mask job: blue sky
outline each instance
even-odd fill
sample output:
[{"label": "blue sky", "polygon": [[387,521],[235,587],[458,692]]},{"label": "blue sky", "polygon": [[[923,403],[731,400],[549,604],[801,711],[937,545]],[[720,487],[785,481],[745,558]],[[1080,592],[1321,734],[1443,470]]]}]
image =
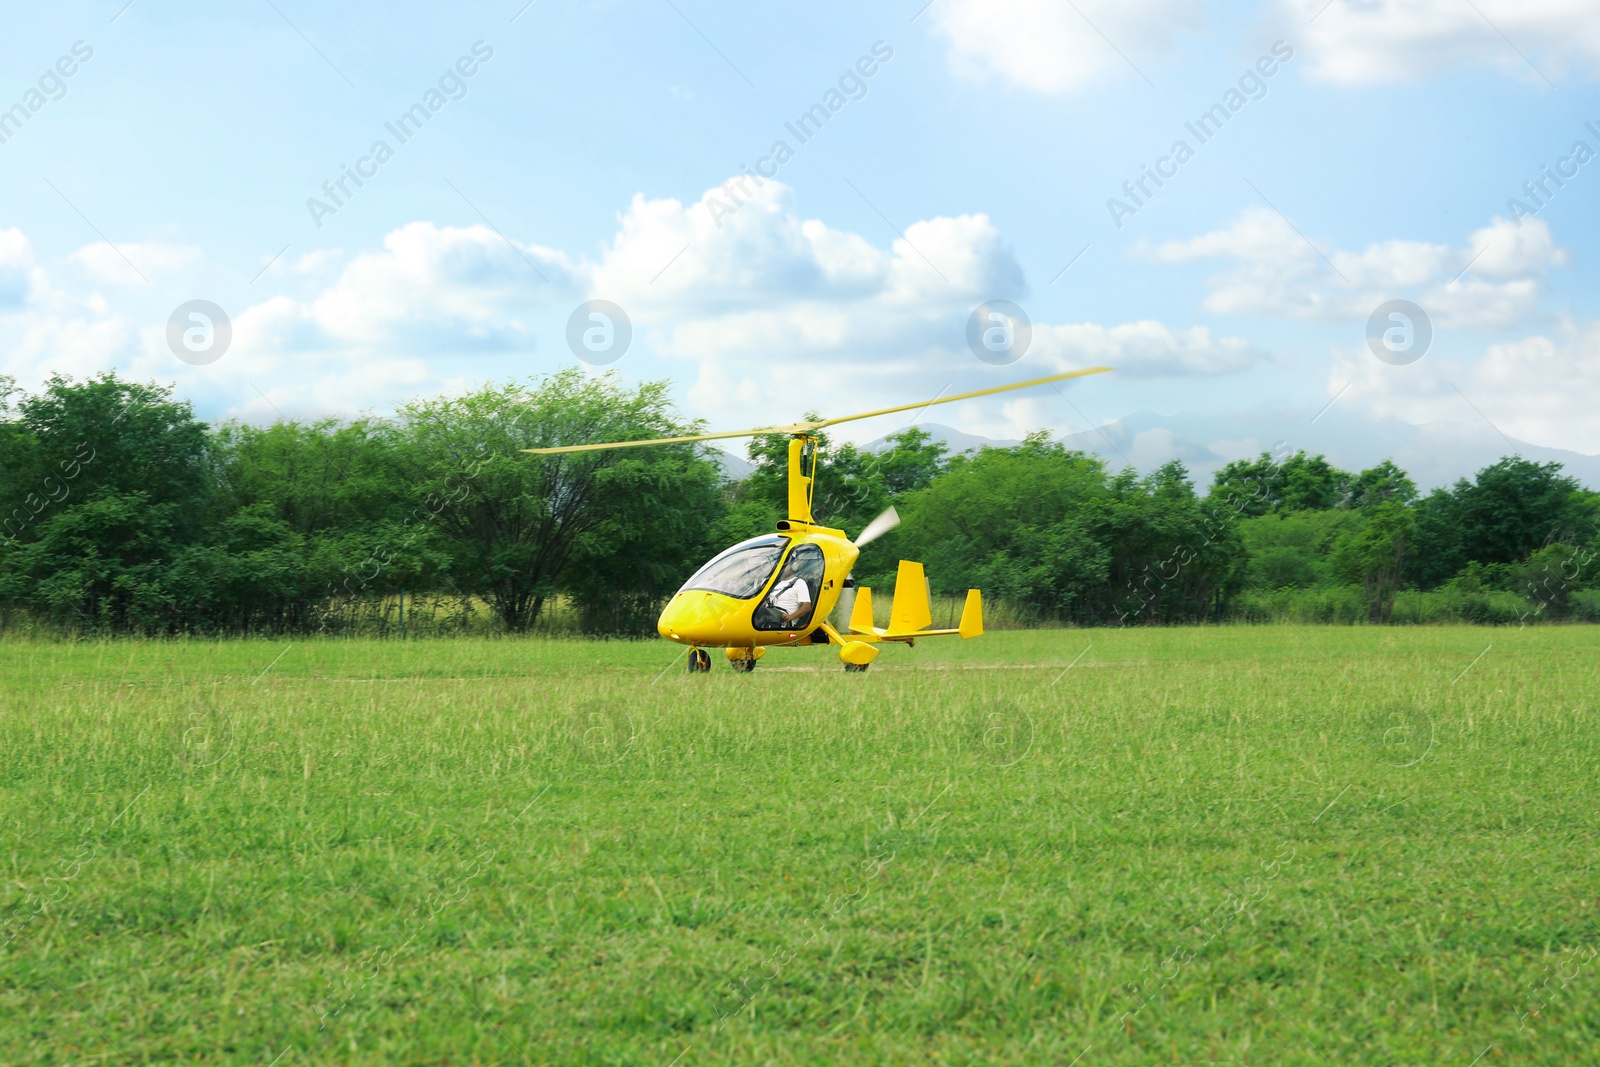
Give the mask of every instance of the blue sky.
[{"label": "blue sky", "polygon": [[[23,106],[0,146],[0,371],[31,387],[53,371],[82,375],[105,369],[175,383],[206,417],[264,419],[387,410],[408,397],[574,365],[565,325],[581,301],[610,299],[630,315],[634,340],[614,368],[626,378],[672,378],[683,411],[722,429],[903,402],[1101,362],[1119,369],[1069,390],[950,406],[937,420],[998,438],[1042,427],[1069,434],[1140,411],[1224,415],[1206,440],[1145,439],[1133,459],[1146,467],[1168,450],[1198,465],[1270,445],[1251,423],[1324,408],[1357,439],[1370,423],[1459,424],[1545,447],[1600,453],[1600,311],[1595,270],[1600,158],[1582,164],[1533,216],[1513,220],[1507,202],[1583,142],[1599,153],[1600,4],[1555,0],[1201,3],[1197,0],[939,0],[872,7],[819,3],[732,7],[699,1],[323,5],[287,0],[213,4],[116,0],[8,10],[0,38],[0,107]],[[992,298],[1020,304],[1035,326],[1027,352],[1006,367],[981,362],[965,344],[968,315]],[[234,327],[229,351],[203,367],[178,360],[165,338],[173,309],[197,297],[220,305]],[[1367,316],[1390,298],[1421,305],[1436,332],[1423,358],[1395,367],[1367,347]],[[1106,203],[1182,138],[1194,155],[1117,226]],[[1281,59],[1204,145],[1186,129],[1280,43]],[[318,223],[307,203],[382,140],[394,154]],[[718,189],[782,139],[794,155],[742,205]],[[866,58],[821,130],[803,144],[786,128]],[[440,105],[404,144],[387,127],[432,88]],[[861,425],[861,440],[896,428],[883,420]]]}]

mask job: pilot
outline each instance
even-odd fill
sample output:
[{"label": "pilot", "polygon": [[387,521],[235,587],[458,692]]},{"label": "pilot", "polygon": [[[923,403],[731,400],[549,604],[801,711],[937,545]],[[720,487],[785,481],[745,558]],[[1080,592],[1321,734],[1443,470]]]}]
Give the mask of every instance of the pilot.
[{"label": "pilot", "polygon": [[769,602],[781,612],[780,620],[785,625],[807,618],[812,608],[813,595],[806,579],[806,572],[815,569],[792,555],[772,593]]}]

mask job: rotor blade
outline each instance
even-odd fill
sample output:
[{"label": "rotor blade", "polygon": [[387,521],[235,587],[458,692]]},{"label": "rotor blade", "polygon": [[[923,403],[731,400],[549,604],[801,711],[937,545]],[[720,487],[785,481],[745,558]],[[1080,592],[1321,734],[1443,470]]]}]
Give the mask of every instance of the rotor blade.
[{"label": "rotor blade", "polygon": [[810,428],[819,429],[847,422],[898,412],[924,408],[930,406],[1057,382],[1083,376],[1112,371],[1110,367],[1096,366],[1081,370],[938,398],[928,401],[906,404],[865,413],[825,420],[810,424]]},{"label": "rotor blade", "polygon": [[535,448],[520,450],[526,453],[546,455],[608,449],[650,446],[754,436],[772,433],[799,432],[809,428],[811,424],[799,424],[791,427],[777,427],[712,433],[660,439],[637,440],[605,443],[596,443],[557,447]]},{"label": "rotor blade", "polygon": [[523,449],[525,453],[547,455],[610,449],[685,443],[775,434],[789,434],[804,433],[847,422],[968,399],[1057,382],[1097,373],[1109,372],[1113,368],[1097,366],[1082,370],[907,404],[849,416],[812,422],[799,422],[787,425],[668,438],[573,445],[569,446]]},{"label": "rotor blade", "polygon": [[870,523],[853,542],[858,548],[875,540],[899,525],[901,520],[895,508],[892,505]]}]

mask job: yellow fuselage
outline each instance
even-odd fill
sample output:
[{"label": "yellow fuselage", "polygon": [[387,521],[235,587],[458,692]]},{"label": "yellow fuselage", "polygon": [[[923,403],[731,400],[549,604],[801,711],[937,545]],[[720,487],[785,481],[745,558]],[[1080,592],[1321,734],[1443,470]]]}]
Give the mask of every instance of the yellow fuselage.
[{"label": "yellow fuselage", "polygon": [[[669,601],[658,619],[658,631],[663,637],[687,646],[746,648],[811,642],[811,637],[834,609],[859,552],[842,531],[791,520],[780,524],[781,553],[752,595],[742,597],[695,586],[696,580],[717,561],[742,547],[737,545],[712,560]],[[785,628],[758,627],[755,614],[766,600],[791,557],[803,545],[814,545],[820,550],[824,567],[809,615]],[[757,538],[740,544],[747,545],[764,539]]]}]

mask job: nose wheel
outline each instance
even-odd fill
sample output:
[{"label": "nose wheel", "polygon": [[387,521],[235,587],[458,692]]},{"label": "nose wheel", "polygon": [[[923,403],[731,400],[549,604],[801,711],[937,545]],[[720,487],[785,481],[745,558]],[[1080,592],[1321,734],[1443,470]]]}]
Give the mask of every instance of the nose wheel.
[{"label": "nose wheel", "polygon": [[711,660],[709,654],[704,649],[692,648],[689,653],[687,662],[689,673],[708,673],[711,669]]},{"label": "nose wheel", "polygon": [[879,655],[879,650],[870,643],[852,640],[843,644],[838,653],[846,672],[855,673],[866,672],[870,663]]}]

